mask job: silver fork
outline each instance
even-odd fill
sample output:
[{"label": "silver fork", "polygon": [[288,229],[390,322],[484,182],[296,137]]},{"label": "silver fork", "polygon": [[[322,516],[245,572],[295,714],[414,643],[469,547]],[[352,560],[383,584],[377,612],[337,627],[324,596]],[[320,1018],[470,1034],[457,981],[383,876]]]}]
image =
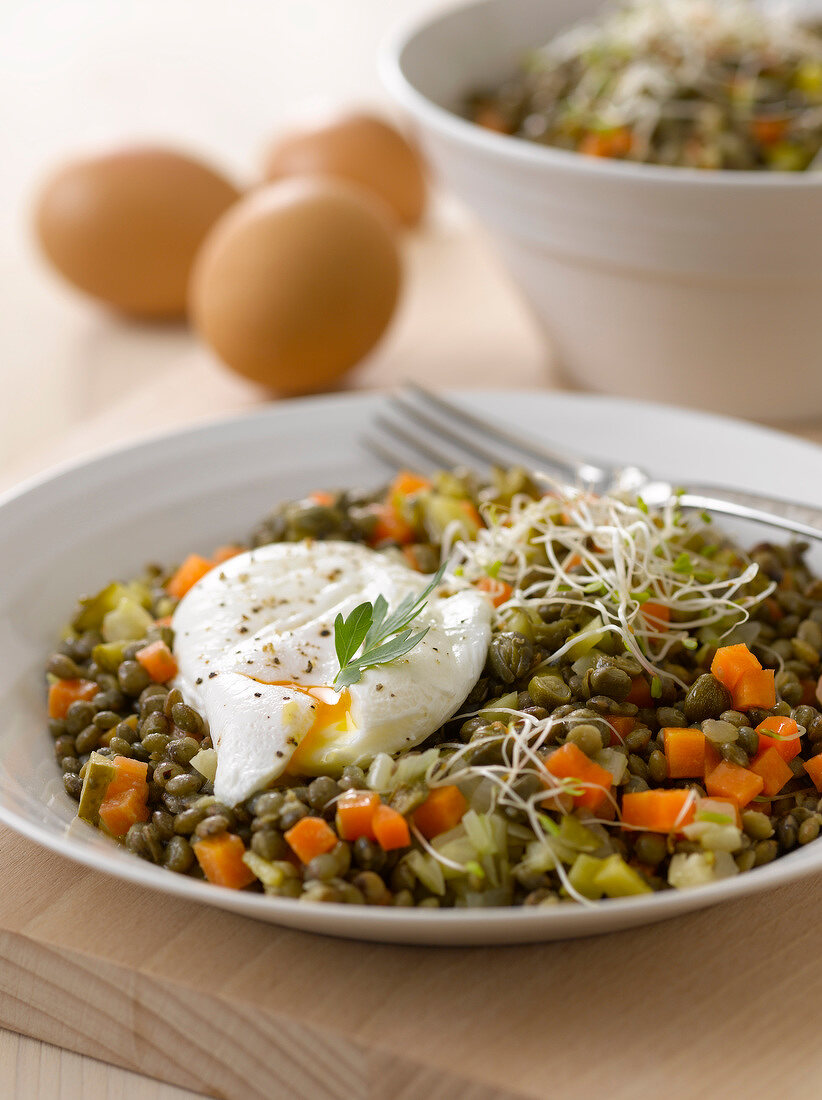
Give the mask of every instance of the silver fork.
[{"label": "silver fork", "polygon": [[623,491],[638,492],[649,506],[662,505],[676,492],[680,506],[763,523],[801,537],[822,541],[822,510],[805,504],[712,485],[696,484],[677,485],[655,478],[639,467],[596,464],[580,456],[558,450],[515,429],[503,427],[464,409],[459,404],[418,385],[410,384],[387,399],[387,409],[375,418],[371,431],[362,438],[363,444],[390,467],[449,468],[459,464],[508,465],[517,462],[539,470],[569,484],[584,486],[601,493]]}]

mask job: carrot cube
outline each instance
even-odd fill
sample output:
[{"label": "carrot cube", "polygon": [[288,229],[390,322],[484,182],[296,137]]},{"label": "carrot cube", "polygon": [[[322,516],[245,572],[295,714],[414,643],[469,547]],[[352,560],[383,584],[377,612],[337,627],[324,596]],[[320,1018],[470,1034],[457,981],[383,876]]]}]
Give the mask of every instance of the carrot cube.
[{"label": "carrot cube", "polygon": [[750,766],[750,770],[762,778],[764,785],[761,792],[769,798],[777,794],[793,777],[793,772],[776,748],[768,748],[758,754]]},{"label": "carrot cube", "polygon": [[90,700],[100,689],[96,682],[82,679],[66,679],[57,681],[50,686],[48,696],[48,713],[50,718],[64,718],[70,705],[74,702],[80,700]]},{"label": "carrot cube", "polygon": [[120,837],[124,836],[132,825],[137,823],[146,822],[149,817],[149,810],[146,802],[147,788],[145,794],[132,788],[112,796],[107,793],[106,797],[100,807],[99,813],[100,819],[112,836]]},{"label": "carrot cube", "polygon": [[763,790],[764,781],[761,775],[733,763],[722,760],[711,772],[706,781],[706,788],[709,795],[734,801],[740,808],[744,807]]},{"label": "carrot cube", "polygon": [[143,798],[147,798],[148,790],[147,780],[148,772],[148,763],[121,756],[113,757],[112,763],[116,769],[116,773],[106,789],[106,798],[115,797],[132,790],[141,794]]},{"label": "carrot cube", "polygon": [[214,563],[196,554],[190,554],[182,563],[167,583],[166,590],[172,596],[180,599],[208,572],[213,568]]},{"label": "carrot cube", "polygon": [[455,827],[460,821],[468,808],[468,803],[459,788],[455,784],[431,789],[426,800],[415,812],[413,816],[414,824],[428,840]]},{"label": "carrot cube", "polygon": [[775,671],[770,669],[760,669],[760,670],[745,672],[740,678],[732,690],[733,704],[735,709],[742,711],[755,707],[770,709],[774,707],[776,702],[775,683]]},{"label": "carrot cube", "polygon": [[610,737],[610,746],[612,746],[623,743],[625,738],[636,726],[636,719],[632,717],[612,716],[608,716],[607,720],[612,729]]},{"label": "carrot cube", "polygon": [[805,762],[805,770],[818,791],[822,792],[822,753]]},{"label": "carrot cube", "polygon": [[243,860],[245,849],[242,839],[235,834],[226,832],[221,834],[204,838],[194,844],[194,852],[198,862],[207,880],[212,883],[234,889],[241,889],[254,881],[256,877]]},{"label": "carrot cube", "polygon": [[670,778],[702,778],[705,773],[705,755],[706,737],[699,729],[671,727],[663,729],[665,755],[668,763],[668,774]]},{"label": "carrot cube", "polygon": [[338,843],[338,836],[323,818],[308,816],[301,819],[284,834],[285,839],[303,864],[307,864],[314,858],[329,851]]},{"label": "carrot cube", "polygon": [[643,792],[627,793],[622,797],[621,819],[624,824],[663,833],[680,831],[694,820],[695,812],[695,800],[689,791],[679,790],[651,790]]},{"label": "carrot cube", "polygon": [[762,665],[744,643],[718,648],[711,666],[711,672],[716,679],[732,692],[744,674],[750,672],[761,671]]},{"label": "carrot cube", "polygon": [[379,805],[376,810],[373,819],[373,828],[377,841],[384,851],[388,851],[409,846],[411,842],[410,831],[406,820],[402,814],[387,805]]},{"label": "carrot cube", "polygon": [[762,721],[756,728],[759,738],[757,757],[761,756],[767,749],[774,748],[784,761],[789,762],[801,752],[801,742],[798,725],[792,718],[780,716],[770,716]]},{"label": "carrot cube", "polygon": [[611,788],[613,780],[612,774],[585,755],[577,745],[567,741],[563,746],[550,755],[545,762],[546,770],[558,779],[577,780],[584,788],[580,794],[574,794],[574,805],[594,809],[602,803]]},{"label": "carrot cube", "polygon": [[653,703],[653,699],[651,695],[649,683],[644,676],[638,676],[633,679],[631,688],[627,697],[626,701],[642,708],[652,707]]},{"label": "carrot cube", "polygon": [[179,671],[176,659],[164,641],[158,640],[151,643],[136,653],[135,658],[149,674],[156,683],[165,683],[175,677]]},{"label": "carrot cube", "polygon": [[370,840],[376,839],[373,827],[373,820],[377,807],[382,803],[379,794],[371,791],[349,790],[343,794],[336,804],[336,824],[339,837],[345,840],[353,840],[362,836]]}]

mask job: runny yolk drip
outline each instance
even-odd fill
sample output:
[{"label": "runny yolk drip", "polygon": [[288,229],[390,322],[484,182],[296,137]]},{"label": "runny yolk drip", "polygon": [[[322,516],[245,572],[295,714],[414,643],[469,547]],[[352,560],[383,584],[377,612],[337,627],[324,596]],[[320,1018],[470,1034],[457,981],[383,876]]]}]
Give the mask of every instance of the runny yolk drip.
[{"label": "runny yolk drip", "polygon": [[344,727],[347,723],[351,706],[350,692],[346,689],[338,694],[328,687],[301,685],[287,681],[279,681],[276,686],[286,687],[297,693],[310,698],[314,713],[314,721],[293,753],[286,770],[292,773],[299,773],[304,757],[310,754],[323,734],[336,726]]}]

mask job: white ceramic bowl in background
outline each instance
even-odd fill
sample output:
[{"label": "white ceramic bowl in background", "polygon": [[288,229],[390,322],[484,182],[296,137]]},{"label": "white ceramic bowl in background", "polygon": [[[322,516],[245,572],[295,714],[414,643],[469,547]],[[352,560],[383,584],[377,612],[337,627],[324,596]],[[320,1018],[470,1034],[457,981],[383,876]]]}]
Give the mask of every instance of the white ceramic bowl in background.
[{"label": "white ceramic bowl in background", "polygon": [[756,172],[705,172],[607,161],[538,145],[482,129],[457,115],[466,94],[513,75],[525,51],[545,43],[562,28],[599,10],[602,0],[484,0],[432,17],[395,37],[383,50],[382,69],[387,85],[411,118],[433,167],[488,228],[535,312],[550,333],[567,374],[585,386],[603,391],[702,407],[743,416],[789,418],[822,413],[822,175]]},{"label": "white ceramic bowl in background", "polygon": [[[321,487],[377,485],[390,476],[357,443],[384,401],[376,395],[352,395],[282,402],[256,413],[156,439],[57,473],[0,501],[0,820],[31,839],[79,862],[151,889],[296,928],[355,938],[423,944],[518,943],[597,934],[649,923],[822,872],[822,838],[760,869],[705,887],[609,901],[588,909],[576,906],[433,910],[312,904],[212,886],[146,863],[75,818],[76,805],[65,794],[46,728],[44,664],[80,593],[96,590],[112,578],[133,576],[147,560],[173,562],[194,549],[202,551],[245,535],[277,502]],[[590,452],[590,457],[646,466],[665,478],[710,481],[717,478],[715,441],[724,440],[723,478],[731,485],[777,495],[792,471],[802,470],[808,502],[822,506],[822,448],[752,426],[680,410],[598,397],[503,391],[457,395],[470,409],[538,436],[548,423],[555,444]]]}]

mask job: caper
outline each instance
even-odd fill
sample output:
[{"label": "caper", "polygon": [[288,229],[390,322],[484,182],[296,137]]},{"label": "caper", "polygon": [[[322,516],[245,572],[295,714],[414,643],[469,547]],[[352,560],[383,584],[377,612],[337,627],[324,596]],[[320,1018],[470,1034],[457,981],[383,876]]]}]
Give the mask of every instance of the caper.
[{"label": "caper", "polygon": [[573,727],[568,734],[566,740],[574,744],[590,757],[602,749],[602,737],[598,728],[592,724],[583,723]]},{"label": "caper", "polygon": [[195,857],[191,844],[182,836],[174,836],[169,840],[165,853],[164,864],[168,869],[177,873],[186,874],[194,864]]},{"label": "caper", "polygon": [[666,838],[659,833],[639,833],[634,843],[634,854],[640,862],[652,867],[656,866],[664,860],[667,854]]},{"label": "caper", "polygon": [[618,702],[624,701],[630,692],[632,685],[631,677],[624,671],[614,665],[610,664],[593,669],[590,679],[590,686],[594,694],[606,696]]},{"label": "caper", "polygon": [[534,648],[532,642],[519,632],[503,632],[493,636],[489,649],[487,664],[494,676],[504,684],[511,684],[525,676],[533,665]]},{"label": "caper", "polygon": [[171,718],[177,728],[185,733],[197,737],[201,736],[204,730],[202,718],[194,709],[181,702],[175,702],[171,709]]},{"label": "caper", "polygon": [[326,776],[320,776],[312,781],[308,788],[307,794],[308,802],[312,809],[322,811],[339,795],[339,786],[333,778]]},{"label": "caper", "polygon": [[150,684],[151,678],[147,671],[136,660],[125,660],[118,666],[117,677],[120,688],[128,696],[136,697]]},{"label": "caper", "polygon": [[251,839],[251,850],[262,858],[270,861],[286,859],[289,854],[290,850],[280,831],[269,826],[253,833]]},{"label": "caper", "polygon": [[528,686],[528,692],[536,704],[552,711],[558,706],[570,703],[572,696],[571,690],[561,677],[553,673],[538,673],[530,679]]},{"label": "caper", "polygon": [[690,722],[701,722],[707,719],[716,718],[724,711],[730,709],[732,700],[730,692],[709,672],[698,677],[688,692],[682,706],[682,710]]}]

